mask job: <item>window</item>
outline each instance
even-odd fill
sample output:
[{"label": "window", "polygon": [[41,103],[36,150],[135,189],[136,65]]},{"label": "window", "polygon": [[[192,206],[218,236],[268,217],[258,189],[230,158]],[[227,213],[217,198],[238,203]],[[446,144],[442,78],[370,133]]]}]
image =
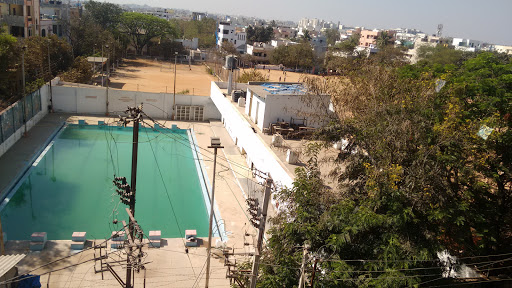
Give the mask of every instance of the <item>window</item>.
[{"label": "window", "polygon": [[204,119],[204,107],[202,106],[177,105],[176,105],[176,119],[178,120],[191,121],[203,121]]},{"label": "window", "polygon": [[234,41],[234,44],[236,44],[236,38]]},{"label": "window", "polygon": [[229,30],[223,30],[223,34],[229,34]]},{"label": "window", "polygon": [[46,29],[42,29],[41,32],[41,36],[44,37],[46,36]]}]

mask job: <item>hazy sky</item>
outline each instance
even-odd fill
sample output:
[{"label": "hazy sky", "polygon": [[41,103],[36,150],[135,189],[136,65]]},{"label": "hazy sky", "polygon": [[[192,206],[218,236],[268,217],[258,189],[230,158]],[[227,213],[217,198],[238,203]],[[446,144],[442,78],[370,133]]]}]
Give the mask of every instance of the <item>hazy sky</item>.
[{"label": "hazy sky", "polygon": [[252,16],[265,19],[274,19],[298,21],[302,18],[317,18],[329,21],[339,21],[343,24],[353,26],[363,26],[370,29],[377,28],[416,28],[430,34],[435,33],[438,24],[442,23],[444,27],[443,32],[444,36],[467,38],[498,44],[505,44],[512,45],[512,0],[408,0],[311,0],[307,1],[287,0],[252,0],[247,1],[233,0],[201,0],[185,1],[151,0],[140,2],[129,0],[109,0],[116,3],[131,3],[168,8],[179,8],[200,12],[223,13],[221,14]]}]

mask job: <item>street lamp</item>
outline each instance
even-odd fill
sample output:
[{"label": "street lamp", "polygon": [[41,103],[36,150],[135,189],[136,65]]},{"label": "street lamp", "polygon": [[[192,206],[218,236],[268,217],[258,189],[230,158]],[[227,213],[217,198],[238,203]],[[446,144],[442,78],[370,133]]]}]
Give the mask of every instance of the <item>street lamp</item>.
[{"label": "street lamp", "polygon": [[172,120],[174,120],[176,119],[175,115],[176,111],[175,106],[176,86],[176,75],[177,73],[176,68],[178,52],[175,52],[175,58],[174,75],[174,84],[173,89],[174,87],[173,98],[173,108],[172,106],[173,111],[172,116]]},{"label": "street lamp", "polygon": [[209,275],[210,269],[211,246],[212,238],[212,224],[213,220],[214,202],[216,168],[217,148],[225,148],[221,144],[219,137],[211,137],[211,145],[207,148],[214,148],[214,157],[213,178],[212,189],[210,201],[210,207],[209,230],[208,243],[207,254],[207,258],[206,277],[205,288],[208,288],[210,273]]}]

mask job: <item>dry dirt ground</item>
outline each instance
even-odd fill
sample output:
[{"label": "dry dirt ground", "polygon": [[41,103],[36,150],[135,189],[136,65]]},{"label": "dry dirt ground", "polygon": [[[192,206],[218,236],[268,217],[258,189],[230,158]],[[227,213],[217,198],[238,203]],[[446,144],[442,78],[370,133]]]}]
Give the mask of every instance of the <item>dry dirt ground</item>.
[{"label": "dry dirt ground", "polygon": [[[172,93],[174,85],[174,63],[147,59],[126,59],[123,64],[112,73],[110,87],[118,89],[134,91],[159,92],[163,92]],[[183,94],[182,91],[189,90],[186,94],[204,96],[210,96],[211,81],[216,79],[207,73],[205,66],[200,64],[190,66],[187,64],[177,64],[176,85],[176,93]]]},{"label": "dry dirt ground", "polygon": [[[112,72],[110,80],[110,87],[112,88],[132,91],[163,92],[172,93],[174,86],[174,63],[166,61],[160,61],[139,58],[137,59],[127,59],[117,68]],[[210,96],[211,81],[219,81],[219,79],[209,74],[205,66],[201,64],[192,65],[184,64],[177,64],[176,85],[176,93],[204,96]],[[272,82],[299,82],[305,74],[301,73],[289,72],[284,73],[278,70],[257,69]],[[96,82],[101,86],[101,77],[96,77]],[[244,69],[240,69],[237,73],[243,74]],[[188,90],[188,94],[182,92]]]},{"label": "dry dirt ground", "polygon": [[[263,74],[263,76],[268,77],[269,81],[272,82],[297,82],[301,81],[304,76],[313,76],[309,74],[298,73],[294,72],[285,72],[278,70],[258,69],[256,70]],[[241,68],[239,72],[241,76],[244,72],[245,71],[249,71],[253,69],[245,69]]]}]

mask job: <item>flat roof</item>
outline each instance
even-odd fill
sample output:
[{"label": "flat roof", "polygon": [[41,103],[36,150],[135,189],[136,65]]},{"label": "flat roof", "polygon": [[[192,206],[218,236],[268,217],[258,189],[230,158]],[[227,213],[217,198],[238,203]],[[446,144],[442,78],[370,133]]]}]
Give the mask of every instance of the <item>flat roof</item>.
[{"label": "flat roof", "polygon": [[306,95],[307,91],[306,87],[301,83],[293,83],[271,82],[250,82],[246,87],[259,96],[264,97],[268,95]]},{"label": "flat roof", "polygon": [[89,62],[98,63],[105,63],[108,59],[109,58],[103,57],[87,57],[87,61]]}]

